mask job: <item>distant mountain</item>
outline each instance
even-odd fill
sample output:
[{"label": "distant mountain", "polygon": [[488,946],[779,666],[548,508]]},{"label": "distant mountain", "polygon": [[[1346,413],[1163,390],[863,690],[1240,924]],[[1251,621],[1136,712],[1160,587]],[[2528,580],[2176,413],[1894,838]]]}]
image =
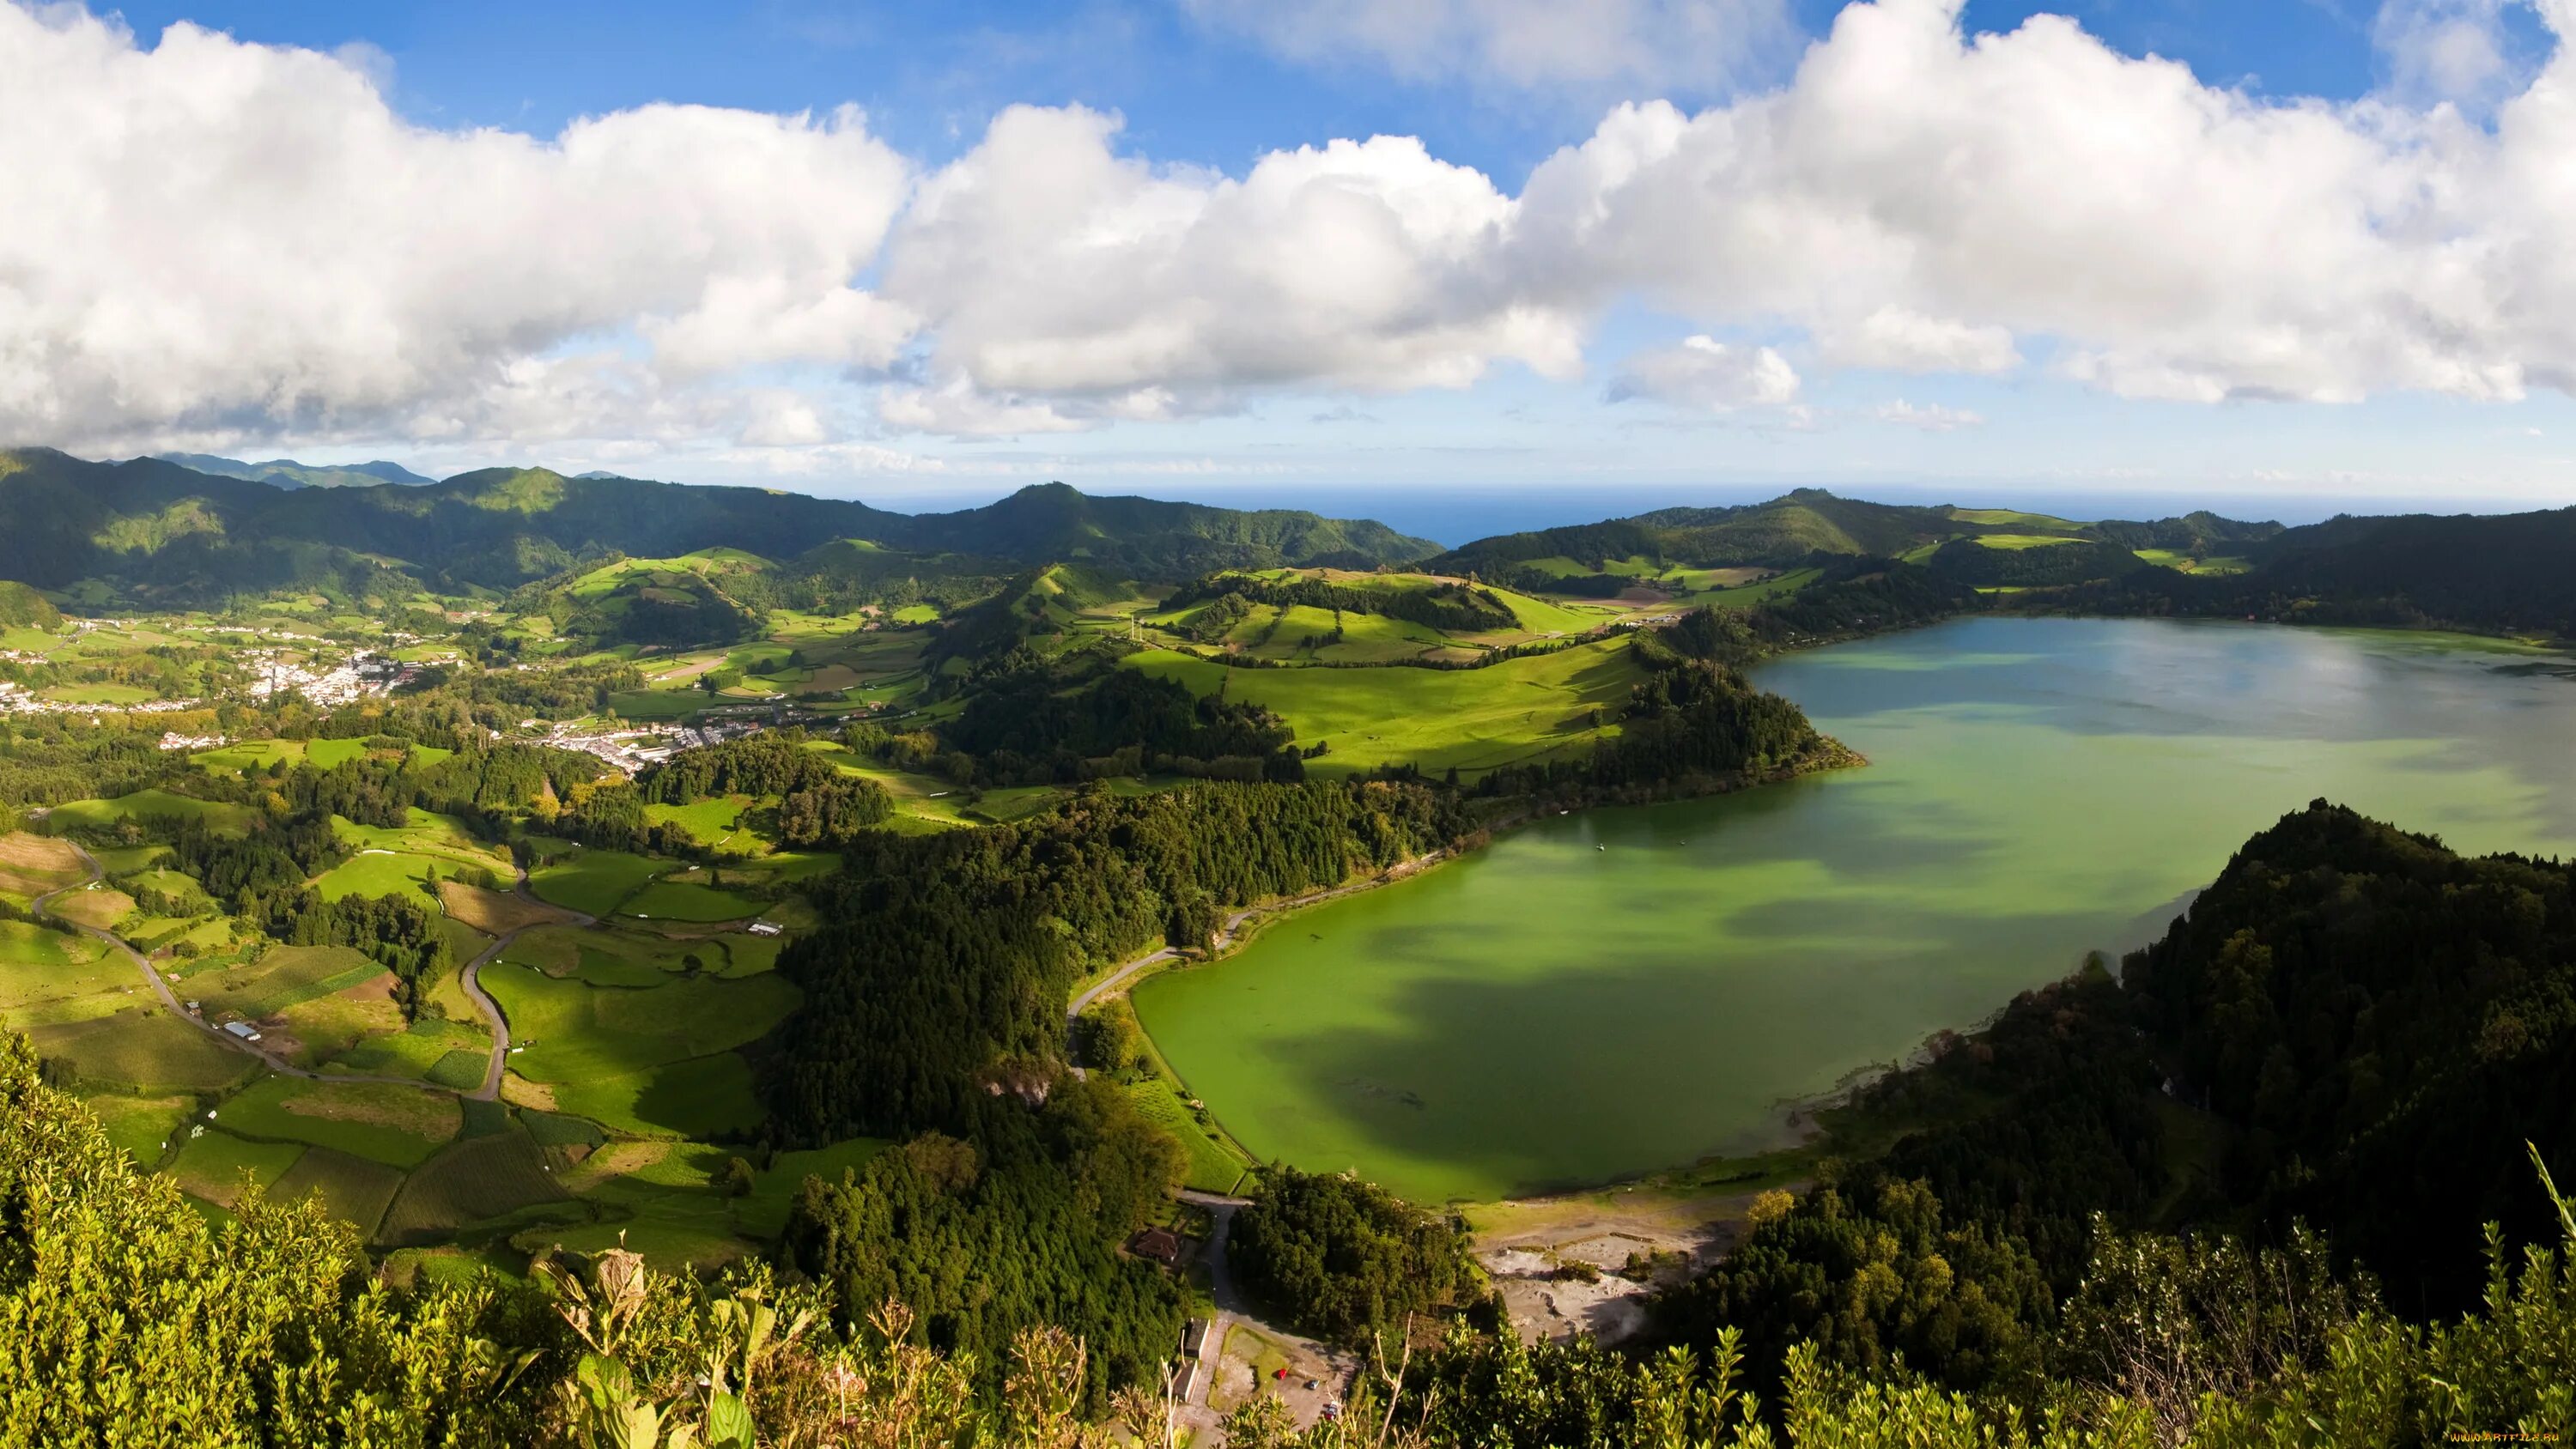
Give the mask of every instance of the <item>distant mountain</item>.
[{"label": "distant mountain", "polygon": [[1406,561],[1435,547],[1377,524],[1282,510],[1243,511],[1135,498],[1093,498],[1060,484],[1034,486],[983,508],[915,517],[857,503],[758,488],[689,486],[624,478],[568,478],[545,469],[485,469],[426,485],[285,489],[151,459],[95,464],[42,448],[0,453],[0,573],[53,589],[93,576],[168,598],[197,598],[299,585],[369,592],[388,570],[405,567],[425,578],[507,589],[615,554],[659,559],[711,548],[737,548],[773,560],[791,560],[837,540],[858,540],[909,553],[969,555],[1024,565],[1072,561],[1123,578],[1174,582],[1220,568],[1325,565],[1359,567]]},{"label": "distant mountain", "polygon": [[2108,611],[2264,617],[2323,623],[2455,626],[2483,630],[2576,636],[2576,508],[2507,515],[2345,516],[2280,532],[2258,542],[2228,545],[2251,564],[2247,572],[2218,577],[2150,570],[2067,594],[2061,602]]},{"label": "distant mountain", "polygon": [[436,481],[389,461],[344,465],[309,465],[284,458],[254,463],[205,454],[176,453],[159,455],[160,459],[205,474],[266,483],[284,489],[398,486],[423,486]]},{"label": "distant mountain", "polygon": [[[1430,559],[1427,569],[1497,578],[1512,566],[1561,559],[1592,569],[1616,573],[1633,563],[1684,567],[1791,566],[1815,555],[1894,557],[1926,545],[1981,532],[2004,532],[2020,526],[1975,522],[1948,506],[1889,505],[1841,498],[1823,489],[1802,488],[1767,502],[1723,508],[1671,508],[1623,519],[1481,539]],[[2060,520],[2046,521],[2068,531],[2080,526]]]},{"label": "distant mountain", "polygon": [[1093,497],[1060,482],[1029,486],[984,508],[912,517],[883,540],[906,547],[994,555],[1031,563],[1074,562],[1123,578],[1179,580],[1223,568],[1328,567],[1363,569],[1412,561],[1439,550],[1433,541],[1410,537],[1372,520],[1333,520],[1303,510],[1242,510],[1131,497]]}]

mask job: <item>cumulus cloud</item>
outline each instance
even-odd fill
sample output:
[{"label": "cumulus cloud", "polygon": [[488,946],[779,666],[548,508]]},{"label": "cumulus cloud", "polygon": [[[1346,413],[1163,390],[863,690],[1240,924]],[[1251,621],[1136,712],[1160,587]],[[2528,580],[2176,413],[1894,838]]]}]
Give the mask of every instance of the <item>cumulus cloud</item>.
[{"label": "cumulus cloud", "polygon": [[1306,61],[1362,59],[1409,79],[1463,79],[1473,83],[1630,96],[1717,92],[1787,45],[1794,31],[1786,0],[1182,0],[1184,9],[1207,24],[1256,39],[1294,60]]},{"label": "cumulus cloud", "polygon": [[1644,351],[1631,356],[1608,390],[1608,400],[1650,399],[1683,407],[1722,412],[1745,408],[1788,406],[1796,401],[1801,383],[1790,363],[1774,348],[1727,344],[1705,335],[1694,335],[1671,347]]},{"label": "cumulus cloud", "polygon": [[1181,416],[1230,406],[1237,389],[1293,382],[1375,391],[1465,386],[1505,359],[1560,378],[1580,372],[1582,312],[1523,299],[1502,253],[1515,205],[1479,172],[1435,160],[1416,139],[1381,137],[1265,154],[1241,178],[1155,165],[1114,151],[1117,118],[1081,108],[1012,107],[971,152],[925,180],[888,246],[884,294],[936,322],[928,360],[935,374],[990,393],[1058,395],[1093,415]]},{"label": "cumulus cloud", "polygon": [[387,108],[372,74],[383,58],[250,45],[183,23],[146,48],[119,24],[73,8],[0,4],[0,189],[10,213],[0,232],[0,434],[61,440],[231,429],[426,435],[516,429],[553,437],[580,420],[540,416],[548,398],[573,410],[601,397],[603,371],[569,382],[560,359],[605,334],[639,331],[647,344],[647,395],[676,378],[762,362],[886,363],[911,327],[902,312],[854,289],[906,196],[908,167],[849,110],[814,118],[660,105],[579,121],[549,141],[498,130],[438,131],[411,125]]},{"label": "cumulus cloud", "polygon": [[[2351,105],[2267,101],[2202,84],[2179,63],[2122,56],[2061,17],[2037,16],[2007,35],[1964,35],[1955,0],[1883,0],[1847,7],[1781,91],[1691,115],[1661,103],[1618,108],[1588,140],[1538,167],[1520,199],[1520,269],[1576,289],[1635,288],[1702,322],[1785,321],[1812,329],[1825,355],[1886,365],[1995,370],[2020,338],[2044,338],[2064,374],[2125,395],[2208,400],[2248,397],[2348,400],[2391,388],[2505,399],[2576,374],[2576,257],[2557,241],[2576,227],[2576,178],[2562,161],[2576,143],[2576,76],[2562,48],[2529,89],[2501,104],[2491,133],[2446,106],[2415,111],[2380,97]],[[2576,9],[2552,0],[2554,24]]]},{"label": "cumulus cloud", "polygon": [[[2269,99],[2204,84],[2179,63],[2120,55],[2067,19],[2037,16],[2006,35],[1966,33],[1957,0],[1876,0],[1848,6],[1781,87],[1693,112],[1663,100],[1621,105],[1513,188],[1402,136],[1330,141],[1262,154],[1235,172],[1160,164],[1121,146],[1118,118],[1083,108],[1010,107],[954,162],[922,172],[875,138],[857,112],[786,116],[661,104],[580,120],[553,137],[413,125],[384,104],[382,54],[260,47],[182,24],[149,44],[77,8],[0,6],[0,437],[68,443],[242,434],[427,439],[669,438],[782,450],[851,448],[865,431],[1000,437],[1227,413],[1267,390],[1367,393],[1466,387],[1506,366],[1573,381],[1598,318],[1633,297],[1681,317],[1700,335],[1626,360],[1607,393],[1694,408],[1795,408],[1801,379],[1781,351],[1715,340],[1740,330],[1776,339],[1808,368],[2057,376],[2128,397],[2346,401],[2401,388],[2496,400],[2576,384],[2576,59],[2518,54],[2501,0],[2391,0],[2378,27],[2393,73],[2386,91],[2353,103]],[[1408,75],[1475,66],[1505,79],[1669,77],[1647,63],[1691,66],[1688,35],[1760,8],[1648,0],[1571,9],[1507,0],[1322,0],[1237,12],[1233,0],[1198,0],[1212,24],[1251,26],[1285,46],[1359,44]],[[2576,0],[2540,0],[2553,34],[2576,24]],[[1347,41],[1294,38],[1339,16]]]}]

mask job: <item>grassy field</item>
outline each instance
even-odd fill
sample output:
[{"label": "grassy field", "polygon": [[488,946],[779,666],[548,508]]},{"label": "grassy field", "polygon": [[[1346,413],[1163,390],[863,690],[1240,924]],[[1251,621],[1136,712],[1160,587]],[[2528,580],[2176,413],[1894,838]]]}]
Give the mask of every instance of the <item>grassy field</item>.
[{"label": "grassy field", "polygon": [[557,979],[525,965],[498,961],[482,971],[482,982],[508,1016],[515,1039],[527,1045],[510,1058],[513,1071],[533,1082],[563,1084],[624,1075],[740,1046],[767,1034],[801,999],[795,987],[773,973],[739,980],[677,977],[646,990],[590,986],[577,979]]},{"label": "grassy field", "polygon": [[763,903],[738,893],[706,884],[703,872],[690,872],[685,875],[654,881],[625,899],[619,907],[620,912],[639,917],[700,923],[747,919],[760,916]]},{"label": "grassy field", "polygon": [[272,1201],[293,1202],[318,1192],[328,1210],[338,1217],[357,1225],[365,1236],[374,1237],[389,1205],[403,1185],[405,1175],[391,1166],[317,1146],[307,1148],[286,1171],[269,1184],[268,1195]]},{"label": "grassy field", "polygon": [[317,738],[307,742],[305,748],[305,760],[317,768],[327,770],[353,759],[360,758],[369,752],[365,740],[347,738],[325,739]]},{"label": "grassy field", "polygon": [[315,890],[328,902],[350,897],[424,896],[426,880],[440,869],[441,862],[426,855],[386,851],[370,851],[353,856],[312,881]]},{"label": "grassy field", "polygon": [[1251,1166],[1250,1162],[1198,1124],[1168,1081],[1157,1077],[1127,1087],[1129,1098],[1145,1117],[1163,1127],[1181,1144],[1187,1156],[1186,1186],[1195,1190],[1217,1193],[1231,1193]]},{"label": "grassy field", "polygon": [[141,980],[129,961],[88,937],[50,930],[29,922],[0,921],[0,1016],[20,1029],[85,1021],[108,1015],[138,1001]]},{"label": "grassy field", "polygon": [[153,1000],[146,1006],[138,989],[138,999],[113,1013],[55,1026],[22,1025],[14,1016],[11,1023],[26,1031],[40,1056],[64,1067],[81,1081],[130,1087],[146,1091],[218,1092],[259,1070],[253,1058],[226,1048],[195,1026],[179,1020]]},{"label": "grassy field", "polygon": [[302,1143],[252,1142],[208,1125],[187,1140],[169,1170],[184,1192],[227,1209],[238,1203],[246,1182],[265,1188],[283,1176],[307,1150]]},{"label": "grassy field", "polygon": [[[724,846],[738,834],[738,824],[744,811],[752,803],[748,797],[733,796],[702,800],[684,805],[652,804],[645,807],[645,817],[653,824],[676,824],[694,839],[709,846]],[[747,843],[765,849],[766,842],[755,839]]]},{"label": "grassy field", "polygon": [[548,1093],[559,1109],[595,1120],[612,1129],[641,1136],[709,1137],[757,1127],[764,1114],[752,1089],[750,1069],[740,1056],[729,1051],[622,1076],[552,1084]]},{"label": "grassy field", "polygon": [[112,1142],[143,1166],[152,1166],[159,1161],[171,1136],[197,1111],[198,1103],[193,1096],[175,1095],[136,1096],[120,1092],[96,1091],[81,1094],[84,1106],[98,1119]]},{"label": "grassy field", "polygon": [[[439,885],[439,900],[449,919],[466,930],[489,938],[532,926],[572,919],[564,909],[529,900],[513,891],[489,890],[448,880]],[[472,953],[463,953],[459,959],[471,959]]]},{"label": "grassy field", "polygon": [[435,1240],[470,1225],[569,1202],[569,1195],[552,1180],[543,1153],[524,1131],[514,1126],[501,1132],[465,1138],[450,1145],[410,1174],[384,1215],[377,1237],[392,1244]]},{"label": "grassy field", "polygon": [[446,1093],[390,1084],[316,1081],[270,1076],[224,1103],[218,1114],[225,1128],[250,1137],[288,1139],[404,1169],[418,1166],[460,1133],[463,1118],[456,1097]]},{"label": "grassy field", "polygon": [[77,850],[68,842],[22,832],[0,833],[0,889],[30,896],[40,895],[75,883],[88,874]]},{"label": "grassy field", "polygon": [[523,934],[505,951],[506,960],[534,967],[555,978],[573,977],[594,986],[650,987],[691,970],[690,958],[696,958],[696,970],[727,977],[751,976],[773,969],[782,939],[732,931],[707,935],[665,936],[649,930],[621,927],[565,927],[543,927]]},{"label": "grassy field", "polygon": [[66,894],[55,899],[49,908],[52,914],[94,929],[108,930],[135,911],[135,903],[132,897],[111,887],[94,885],[87,889]]},{"label": "grassy field", "polygon": [[274,946],[249,965],[207,968],[178,979],[173,989],[182,998],[199,1000],[209,1022],[232,1016],[255,1020],[276,1016],[301,1003],[329,996],[388,973],[374,960],[350,948],[330,946]]},{"label": "grassy field", "polygon": [[2035,548],[2075,543],[2079,540],[2064,535],[2032,534],[1988,534],[1977,536],[1975,541],[1983,547],[2006,551],[2019,551]]},{"label": "grassy field", "polygon": [[1615,712],[1643,675],[1623,641],[1615,639],[1471,670],[1383,669],[1234,669],[1157,649],[1132,655],[1122,662],[1160,677],[1175,679],[1194,692],[1260,704],[1285,717],[1301,745],[1328,742],[1330,753],[1309,763],[1311,774],[1361,773],[1387,763],[1415,763],[1434,773],[1454,766],[1470,776],[1495,766],[1543,757],[1584,744],[1593,735],[1592,711]]},{"label": "grassy field", "polygon": [[56,806],[48,819],[48,825],[109,827],[128,820],[147,821],[158,819],[204,819],[215,830],[236,833],[246,832],[253,813],[249,807],[225,802],[202,801],[153,787],[111,800],[82,800]]},{"label": "grassy field", "polygon": [[756,1175],[752,1192],[735,1203],[736,1223],[742,1231],[754,1237],[775,1238],[783,1231],[794,1196],[807,1176],[819,1176],[829,1182],[838,1182],[845,1172],[856,1171],[891,1145],[883,1139],[859,1138],[836,1143],[820,1149],[778,1153],[770,1168]]},{"label": "grassy field", "polygon": [[2187,573],[2213,575],[2237,574],[2248,571],[2251,566],[2249,559],[2233,556],[2210,556],[2196,559],[2184,552],[2164,549],[2139,549],[2134,551],[2142,561]]},{"label": "grassy field", "polygon": [[[425,1017],[396,1030],[370,1035],[350,1048],[334,1055],[324,1069],[363,1075],[402,1076],[461,1088],[480,1084],[491,1046],[490,1033],[479,1024]],[[436,1071],[451,1055],[464,1057],[471,1073],[464,1082],[444,1081]]]},{"label": "grassy field", "polygon": [[585,913],[604,916],[613,912],[623,900],[645,886],[655,874],[675,868],[668,864],[625,852],[587,849],[541,865],[530,873],[530,887],[541,899]]}]

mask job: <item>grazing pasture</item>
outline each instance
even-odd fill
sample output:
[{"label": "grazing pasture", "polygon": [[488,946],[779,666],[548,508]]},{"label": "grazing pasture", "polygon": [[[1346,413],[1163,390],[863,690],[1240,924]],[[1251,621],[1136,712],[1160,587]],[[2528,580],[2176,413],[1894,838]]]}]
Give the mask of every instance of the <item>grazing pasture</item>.
[{"label": "grazing pasture", "polygon": [[527,1046],[510,1057],[513,1071],[534,1082],[565,1084],[623,1075],[740,1046],[767,1034],[801,998],[795,987],[772,972],[735,981],[711,977],[671,977],[648,989],[594,986],[577,979],[557,979],[531,967],[505,961],[484,968],[482,981],[509,1018],[514,1038]]},{"label": "grazing pasture", "polygon": [[184,1192],[228,1210],[240,1201],[247,1183],[267,1188],[285,1174],[305,1152],[305,1145],[297,1142],[255,1142],[238,1137],[209,1124],[187,1140],[168,1170]]},{"label": "grazing pasture", "polygon": [[142,1166],[151,1167],[161,1160],[172,1136],[198,1112],[198,1099],[185,1095],[134,1095],[113,1091],[91,1091],[80,1094],[84,1106],[98,1118],[109,1139]]},{"label": "grazing pasture", "polygon": [[704,872],[690,872],[685,875],[656,880],[624,899],[619,908],[622,914],[653,919],[704,923],[748,919],[761,914],[762,902],[739,893],[708,884]]},{"label": "grazing pasture", "polygon": [[1496,766],[1538,759],[1585,746],[1596,733],[1595,710],[1607,718],[1626,704],[1630,688],[1645,677],[1623,640],[1609,640],[1473,669],[1235,669],[1164,650],[1142,651],[1121,662],[1158,677],[1175,679],[1199,695],[1222,692],[1229,700],[1261,704],[1286,718],[1300,745],[1329,744],[1329,753],[1308,763],[1310,774],[1361,774],[1382,764],[1414,763],[1433,773],[1453,766],[1469,777]]},{"label": "grazing pasture", "polygon": [[78,851],[68,842],[18,831],[0,835],[0,890],[30,896],[40,895],[80,882],[88,873]]},{"label": "grazing pasture", "polygon": [[200,800],[154,787],[110,800],[90,799],[55,806],[46,821],[50,827],[111,827],[129,820],[148,824],[154,820],[203,819],[217,832],[245,833],[254,813],[249,806]]},{"label": "grazing pasture", "polygon": [[[511,892],[495,891],[447,880],[439,885],[439,899],[449,918],[467,929],[489,938],[531,926],[571,919],[565,911]],[[461,959],[471,960],[471,954],[462,954]]]},{"label": "grazing pasture", "polygon": [[426,894],[426,883],[434,871],[441,874],[441,862],[429,856],[407,853],[368,851],[353,856],[313,880],[314,889],[326,900],[335,901],[348,897],[420,896]]},{"label": "grazing pasture", "polygon": [[250,1076],[260,1068],[252,1057],[225,1047],[197,1027],[178,1019],[138,990],[137,999],[110,1014],[94,1016],[63,1025],[23,1027],[40,1056],[83,1082],[120,1085],[145,1091],[214,1093]]},{"label": "grazing pasture", "polygon": [[626,898],[645,886],[657,874],[675,867],[643,856],[611,850],[585,849],[548,861],[530,871],[530,889],[543,900],[594,916],[611,915]]},{"label": "grazing pasture", "polygon": [[326,1208],[334,1215],[359,1227],[363,1235],[373,1238],[388,1207],[404,1183],[403,1173],[377,1162],[316,1146],[308,1148],[268,1186],[268,1196],[272,1201],[293,1202],[318,1192]]},{"label": "grazing pasture", "polygon": [[543,1153],[525,1132],[514,1126],[504,1131],[464,1138],[443,1149],[409,1174],[385,1214],[377,1235],[380,1241],[397,1244],[437,1240],[467,1226],[568,1202],[570,1196],[553,1181]]},{"label": "grazing pasture", "polygon": [[299,1004],[337,993],[388,974],[377,962],[352,948],[333,946],[272,946],[250,964],[205,967],[176,980],[173,988],[181,997],[201,1000],[205,1019],[216,1022],[230,1015],[257,1021],[276,1016]]},{"label": "grazing pasture", "polygon": [[386,1083],[314,1081],[272,1075],[223,1103],[220,1117],[226,1129],[251,1137],[285,1139],[327,1148],[398,1168],[416,1167],[459,1133],[464,1122],[457,1098],[448,1093]]},{"label": "grazing pasture", "polygon": [[[480,1085],[491,1044],[488,1031],[478,1023],[424,1017],[403,1027],[397,1018],[394,1030],[372,1035],[333,1056],[324,1070],[363,1075],[407,1077],[462,1088]],[[438,1069],[451,1057],[462,1057],[470,1065],[471,1073],[462,1083],[443,1080]]]},{"label": "grazing pasture", "polygon": [[614,1130],[641,1136],[711,1137],[756,1128],[764,1114],[753,1091],[749,1067],[738,1054],[728,1051],[627,1075],[552,1084],[551,1095],[558,1109],[587,1117]]}]

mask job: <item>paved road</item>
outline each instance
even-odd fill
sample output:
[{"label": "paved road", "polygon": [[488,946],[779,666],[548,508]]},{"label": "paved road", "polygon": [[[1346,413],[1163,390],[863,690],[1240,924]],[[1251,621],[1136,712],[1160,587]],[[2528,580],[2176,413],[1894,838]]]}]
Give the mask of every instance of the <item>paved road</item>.
[{"label": "paved road", "polygon": [[535,922],[501,935],[460,970],[460,986],[489,1022],[493,1043],[484,1080],[469,1096],[473,1100],[494,1101],[498,1096],[511,1044],[505,1014],[480,983],[480,971],[526,931],[547,924],[597,925],[596,917],[544,902],[532,893],[524,865],[518,865],[512,892],[520,899],[558,913],[561,919]]},{"label": "paved road", "polygon": [[[65,917],[51,909],[58,898],[85,890],[104,879],[103,868],[83,846],[66,840],[81,858],[89,875],[82,881],[36,898],[34,907],[119,952],[132,963],[169,1012],[227,1048],[255,1058],[273,1072],[302,1079],[402,1085],[434,1091],[453,1090],[413,1078],[341,1072],[322,1073],[304,1069],[185,1010],[166,981],[144,954],[113,933]],[[487,1101],[496,1099],[508,1048],[507,1023],[497,1004],[482,989],[476,976],[481,965],[497,956],[520,932],[506,933],[465,968],[461,978],[467,992],[488,1019],[495,1042],[482,1086],[456,1095]],[[562,913],[584,924],[595,924],[592,917],[568,911]],[[523,869],[516,886],[519,893],[530,901]]]}]

